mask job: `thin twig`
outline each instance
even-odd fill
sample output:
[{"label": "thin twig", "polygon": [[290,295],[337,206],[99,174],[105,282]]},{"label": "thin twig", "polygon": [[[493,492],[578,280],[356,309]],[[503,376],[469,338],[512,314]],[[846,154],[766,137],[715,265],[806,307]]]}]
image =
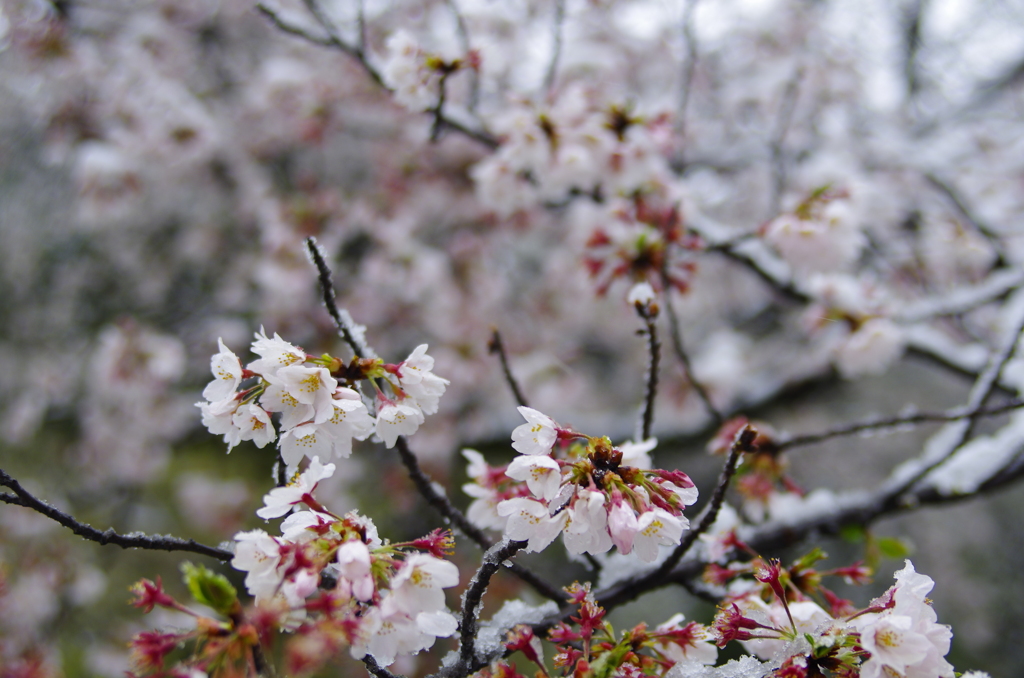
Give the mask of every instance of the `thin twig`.
[{"label": "thin twig", "polygon": [[802,69],[798,69],[794,76],[787,84],[783,92],[775,128],[770,143],[770,149],[772,164],[773,189],[770,216],[774,217],[780,212],[782,196],[784,192],[786,183],[786,163],[783,146],[794,112],[799,92],[799,85],[803,75]]},{"label": "thin twig", "polygon": [[505,348],[500,333],[496,327],[492,327],[492,335],[490,340],[487,345],[489,353],[498,355],[501,364],[504,377],[506,382],[510,388],[518,405],[524,407],[528,407],[527,401],[514,376],[511,371]]},{"label": "thin twig", "polygon": [[635,307],[638,314],[645,323],[645,327],[642,331],[648,339],[648,361],[646,379],[645,397],[640,421],[638,442],[648,440],[651,436],[652,425],[658,384],[658,376],[661,348],[661,344],[658,337],[656,321],[657,315],[657,306],[637,303]]},{"label": "thin twig", "polygon": [[992,355],[987,365],[973,385],[964,408],[972,412],[965,417],[967,423],[945,441],[943,445],[929,454],[929,458],[922,459],[916,468],[911,467],[905,472],[898,472],[883,488],[886,504],[902,502],[901,496],[934,470],[947,461],[965,441],[969,439],[981,411],[988,399],[998,387],[1001,373],[1006,364],[1014,354],[1021,335],[1024,330],[1024,309],[1018,309],[1016,321],[1013,328],[1002,345]]},{"label": "thin twig", "polygon": [[1005,247],[999,233],[977,218],[973,211],[967,206],[966,202],[950,183],[943,180],[934,173],[929,172],[924,175],[927,181],[950,201],[959,215],[977,232],[985,238],[994,251],[997,258],[994,263],[995,267],[1005,266],[1007,261]]},{"label": "thin twig", "polygon": [[1024,406],[1024,401],[1016,400],[997,407],[970,409],[960,407],[941,412],[922,413],[854,423],[841,426],[821,432],[795,436],[777,443],[775,449],[779,452],[797,447],[809,445],[864,432],[910,425],[933,422],[949,422],[971,417],[989,417],[1001,415]]},{"label": "thin twig", "polygon": [[698,395],[708,413],[713,419],[716,426],[720,425],[724,420],[722,413],[713,403],[708,392],[704,386],[696,377],[688,354],[684,345],[680,322],[675,309],[666,270],[662,270],[661,274],[663,287],[667,291],[663,296],[665,306],[668,314],[670,333],[674,352],[681,364],[686,378]]},{"label": "thin twig", "polygon": [[555,0],[555,15],[553,27],[553,41],[552,54],[549,62],[544,81],[544,91],[549,97],[552,95],[563,45],[563,36],[566,8],[566,0]]},{"label": "thin twig", "polygon": [[[382,74],[368,59],[368,55],[357,46],[349,44],[337,33],[329,19],[322,11],[314,0],[304,0],[326,33],[322,35],[312,33],[305,27],[289,22],[265,2],[257,2],[256,8],[276,27],[284,32],[321,46],[334,48],[357,60],[369,77],[380,87],[390,93],[394,92],[384,81]],[[446,115],[443,119],[444,126],[468,137],[493,150],[499,146],[499,140],[485,129],[471,127]]]},{"label": "thin twig", "polygon": [[0,493],[0,502],[29,508],[55,521],[83,538],[96,542],[102,545],[111,544],[127,549],[134,548],[153,550],[187,552],[203,555],[223,561],[229,561],[235,557],[232,552],[202,544],[191,539],[187,540],[169,536],[154,536],[137,533],[122,535],[111,529],[102,531],[77,520],[70,515],[37,498],[22,487],[20,483],[0,468],[0,485],[11,489],[15,494]]},{"label": "thin twig", "polygon": [[696,36],[693,27],[693,15],[699,0],[690,0],[685,4],[681,25],[681,34],[685,44],[686,56],[681,72],[678,110],[676,118],[676,132],[680,145],[675,164],[678,171],[686,169],[686,119],[691,93],[693,80],[698,59]]},{"label": "thin twig", "polygon": [[370,354],[370,350],[357,339],[348,319],[343,316],[336,303],[331,271],[326,261],[323,253],[315,238],[311,236],[305,240],[308,253],[317,270],[324,305],[330,314],[341,337],[351,348],[356,358],[361,358]]},{"label": "thin twig", "polygon": [[452,668],[451,675],[467,675],[481,667],[475,653],[475,643],[479,628],[478,614],[481,606],[482,598],[493,576],[509,558],[526,546],[527,542],[505,539],[488,549],[479,568],[472,578],[463,598],[460,628],[460,653],[458,665]]},{"label": "thin twig", "polygon": [[[421,468],[416,457],[409,448],[406,439],[400,435],[396,442],[396,448],[403,464],[421,496],[448,521],[484,550],[489,549],[493,544],[482,529],[475,525],[440,492],[432,481]],[[561,602],[564,597],[562,593],[528,569],[518,564],[513,564],[510,570],[544,597]]]},{"label": "thin twig", "polygon": [[367,654],[361,660],[366,667],[369,673],[378,678],[400,678],[398,675],[391,672],[386,668],[379,665],[373,655]]},{"label": "thin twig", "polygon": [[[460,43],[461,50],[464,55],[468,55],[472,50],[472,43],[466,22],[456,0],[444,0],[455,20],[457,33]],[[473,68],[470,75],[470,93],[467,108],[471,113],[475,113],[479,104],[480,94],[480,76],[479,69]]]},{"label": "thin twig", "polygon": [[442,132],[445,127],[445,120],[443,112],[446,99],[448,72],[441,73],[438,85],[439,91],[437,104],[432,110],[434,118],[431,127],[430,140],[433,144],[438,141]]}]

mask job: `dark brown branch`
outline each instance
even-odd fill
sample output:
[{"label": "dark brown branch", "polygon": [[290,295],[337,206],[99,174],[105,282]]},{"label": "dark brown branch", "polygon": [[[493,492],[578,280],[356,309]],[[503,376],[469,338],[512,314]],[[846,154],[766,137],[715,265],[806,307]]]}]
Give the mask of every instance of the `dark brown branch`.
[{"label": "dark brown branch", "polygon": [[993,408],[980,408],[972,410],[961,407],[942,412],[921,413],[849,424],[821,432],[794,436],[777,444],[776,448],[779,452],[793,448],[822,442],[835,438],[847,436],[869,431],[933,422],[949,422],[970,417],[989,417],[1001,415],[1024,406],[1024,401],[1017,400]]},{"label": "dark brown branch", "polygon": [[662,285],[665,292],[663,299],[668,314],[670,333],[674,352],[683,367],[685,377],[697,393],[705,408],[714,421],[716,427],[724,421],[722,413],[712,402],[709,394],[704,386],[695,376],[689,356],[684,345],[681,327],[673,302],[667,271],[663,269],[661,273]]},{"label": "dark brown branch", "polygon": [[[469,31],[465,19],[455,0],[446,0],[446,4],[449,8],[454,18],[462,52],[468,55],[472,49],[472,42],[470,38]],[[480,92],[480,74],[478,69],[475,68],[471,70],[470,96],[467,108],[471,113],[475,113],[479,104]]]},{"label": "dark brown branch", "polygon": [[658,375],[661,347],[657,332],[656,320],[657,316],[657,307],[651,304],[644,304],[636,303],[636,309],[638,314],[645,323],[645,329],[641,331],[648,338],[648,364],[647,368],[645,396],[642,412],[638,442],[647,440],[651,437],[651,433],[658,383]]},{"label": "dark brown branch", "polygon": [[[403,436],[398,436],[396,446],[400,458],[416,488],[428,503],[456,528],[466,535],[481,548],[485,550],[492,546],[492,542],[483,530],[474,524],[442,494],[437,489],[432,481],[423,471]],[[561,602],[564,596],[556,589],[528,569],[518,564],[514,564],[508,569],[544,597]]]},{"label": "dark brown branch", "polygon": [[378,678],[400,678],[398,675],[391,672],[386,668],[379,665],[373,655],[367,654],[361,660],[366,667],[369,673]]},{"label": "dark brown branch", "polygon": [[341,337],[351,348],[356,358],[368,357],[370,350],[357,339],[347,321],[342,315],[336,303],[331,271],[325,260],[324,254],[314,237],[310,236],[304,241],[311,260],[317,269],[324,304],[336,326]]},{"label": "dark brown branch", "polygon": [[115,532],[112,528],[102,531],[77,520],[70,515],[37,498],[22,487],[20,483],[4,471],[0,469],[0,485],[11,489],[15,494],[0,493],[0,502],[29,508],[55,521],[83,538],[96,542],[102,545],[111,544],[127,549],[132,548],[196,553],[223,561],[230,561],[235,556],[232,552],[202,544],[191,539],[187,540],[169,536],[154,536],[136,533],[125,535]]},{"label": "dark brown branch", "polygon": [[460,627],[460,653],[458,662],[440,675],[456,677],[466,676],[487,664],[476,657],[475,643],[479,628],[478,614],[481,607],[481,601],[492,577],[504,564],[510,558],[525,546],[527,542],[504,539],[487,550],[480,566],[471,581],[463,599]]},{"label": "dark brown branch", "polygon": [[511,371],[505,348],[502,341],[501,336],[497,328],[493,326],[491,338],[487,345],[489,353],[498,355],[502,368],[504,377],[512,392],[516,401],[519,406],[528,407],[528,403]]}]

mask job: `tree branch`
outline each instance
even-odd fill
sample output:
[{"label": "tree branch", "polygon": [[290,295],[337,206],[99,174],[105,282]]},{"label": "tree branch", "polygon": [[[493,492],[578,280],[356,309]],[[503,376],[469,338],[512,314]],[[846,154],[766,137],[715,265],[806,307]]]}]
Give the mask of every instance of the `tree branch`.
[{"label": "tree branch", "polygon": [[684,346],[680,322],[673,303],[667,272],[664,268],[661,272],[662,286],[665,291],[663,298],[668,315],[670,332],[674,352],[681,364],[686,378],[700,398],[705,408],[714,421],[716,427],[724,421],[722,413],[712,402],[709,394],[703,385],[695,376],[689,356]]},{"label": "tree branch", "polygon": [[[638,442],[647,440],[651,437],[651,433],[658,383],[658,375],[661,347],[657,332],[656,320],[657,316],[657,307],[649,304],[643,304],[637,303],[635,307],[638,314],[645,324],[645,329],[640,332],[646,335],[648,342],[648,362],[646,380],[645,398],[640,421]],[[666,290],[666,296],[670,293]]]},{"label": "tree branch", "polygon": [[384,667],[380,666],[372,655],[366,654],[361,660],[366,667],[369,673],[378,678],[400,678],[395,674],[394,674]]},{"label": "tree branch", "polygon": [[112,528],[102,531],[77,520],[70,515],[37,498],[22,487],[20,483],[0,468],[0,485],[11,489],[15,494],[0,493],[0,502],[29,508],[55,521],[85,539],[96,542],[102,545],[111,544],[127,549],[132,548],[195,553],[228,562],[234,558],[234,554],[226,550],[208,546],[191,539],[187,540],[170,536],[154,536],[138,533],[123,535],[115,532]]},{"label": "tree branch", "polygon": [[[256,5],[257,9],[276,27],[284,32],[321,46],[335,48],[356,60],[372,80],[380,87],[390,93],[394,91],[387,86],[380,71],[369,62],[367,53],[357,46],[349,44],[337,33],[333,25],[315,0],[305,0],[306,4],[325,32],[322,36],[312,33],[306,28],[287,21],[280,13],[261,0]],[[499,146],[498,139],[484,129],[475,129],[448,116],[441,116],[444,126],[454,130],[493,150]]]},{"label": "tree branch", "polygon": [[972,417],[989,417],[1001,415],[1024,406],[1024,400],[1015,400],[997,407],[969,409],[960,407],[942,412],[920,413],[848,424],[821,432],[794,436],[780,442],[776,446],[776,450],[780,452],[797,447],[809,445],[864,432],[909,425],[933,422],[949,422]]},{"label": "tree branch", "polygon": [[353,326],[354,324],[348,313],[340,310],[336,303],[331,271],[325,259],[324,253],[314,237],[310,236],[305,241],[306,247],[312,262],[317,269],[324,304],[335,324],[341,337],[350,347],[356,358],[368,357],[373,355],[372,350],[356,337]]},{"label": "tree branch", "polygon": [[[398,453],[420,495],[436,510],[455,527],[462,532],[483,549],[489,549],[493,544],[482,529],[475,525],[442,494],[420,466],[416,457],[409,448],[406,439],[402,436],[398,436],[396,444]],[[513,564],[510,570],[544,597],[561,602],[564,597],[561,593],[530,570],[518,564]]]},{"label": "tree branch", "polygon": [[514,376],[511,371],[506,352],[499,332],[496,327],[492,327],[492,336],[487,346],[489,353],[498,355],[501,364],[504,377],[511,390],[516,401],[519,406],[528,407],[527,401]]},{"label": "tree branch", "polygon": [[460,625],[460,653],[458,662],[447,671],[444,675],[457,676],[464,676],[477,670],[487,663],[477,660],[475,649],[475,643],[479,628],[478,614],[483,596],[493,575],[500,569],[505,562],[525,546],[527,542],[504,539],[487,550],[480,565],[463,597],[462,615]]}]

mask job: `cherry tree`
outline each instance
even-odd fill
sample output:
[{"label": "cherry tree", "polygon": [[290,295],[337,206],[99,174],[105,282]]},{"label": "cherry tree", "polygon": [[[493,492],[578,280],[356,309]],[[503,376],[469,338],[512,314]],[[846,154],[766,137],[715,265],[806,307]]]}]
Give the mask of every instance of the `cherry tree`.
[{"label": "cherry tree", "polygon": [[[130,3],[5,0],[0,15],[2,108],[11,135],[11,226],[1,230],[4,297],[10,300],[2,408],[10,460],[0,472],[5,540],[4,608],[0,672],[30,676],[80,671],[47,628],[63,609],[89,609],[108,585],[98,546],[69,541],[59,525],[93,542],[207,558],[181,566],[190,603],[150,574],[133,587],[134,606],[158,616],[149,629],[108,628],[130,642],[134,675],[311,675],[351,656],[378,677],[435,670],[438,675],[765,676],[951,676],[949,631],[926,598],[936,582],[916,570],[901,542],[876,532],[875,524],[922,507],[958,503],[1012,485],[1021,474],[1022,239],[1019,235],[1018,9],[995,2],[813,3],[794,0],[554,2],[295,0]],[[784,411],[802,387],[851,398],[866,384],[884,384],[906,400],[864,419],[841,408],[790,433]],[[667,589],[717,606],[704,618],[620,619],[627,602]],[[816,470],[869,464],[839,459],[865,433],[890,451],[862,487],[841,476],[823,484]],[[357,506],[358,487],[400,482],[390,506]],[[258,481],[182,469],[183,455],[199,449],[197,468],[263,469]],[[819,545],[836,536],[861,544],[849,562],[828,562]],[[13,453],[35,446],[75,471],[62,477]],[[836,580],[865,585],[873,573],[896,584],[859,602]],[[90,653],[88,671],[113,673],[124,653]],[[177,488],[174,502],[138,499],[168,481]],[[717,648],[736,644],[743,658],[720,660]],[[183,537],[160,535],[177,512]],[[207,441],[211,433],[232,454],[222,460]],[[673,454],[699,444],[712,456]],[[965,588],[939,576],[936,591]],[[257,529],[254,517],[284,521]]]}]

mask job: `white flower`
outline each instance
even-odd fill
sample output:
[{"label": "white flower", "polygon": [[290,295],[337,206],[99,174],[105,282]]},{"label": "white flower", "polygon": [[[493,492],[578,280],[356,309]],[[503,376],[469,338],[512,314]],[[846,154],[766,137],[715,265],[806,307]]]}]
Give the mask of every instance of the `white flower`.
[{"label": "white flower", "polygon": [[334,409],[331,417],[320,426],[332,437],[334,454],[343,458],[348,458],[351,453],[351,439],[364,440],[374,431],[374,422],[361,398],[357,392],[348,388],[339,388],[336,392],[333,404]]},{"label": "white flower", "polygon": [[903,333],[899,327],[888,318],[872,318],[861,325],[836,351],[836,366],[844,377],[850,378],[866,374],[881,374],[903,353],[905,342]]},{"label": "white flower", "polygon": [[289,472],[293,472],[304,457],[312,458],[316,456],[328,459],[332,457],[335,442],[332,436],[320,426],[312,423],[307,423],[283,432],[280,439],[280,448],[281,456],[288,468]]},{"label": "white flower", "polygon": [[361,618],[360,636],[351,647],[351,655],[359,660],[367,654],[372,655],[381,666],[388,666],[393,663],[398,655],[413,654],[432,646],[437,637],[448,637],[458,630],[458,622],[452,614],[446,611],[426,612],[419,613],[414,616],[400,613],[385,615],[380,607],[371,607],[366,615]]},{"label": "white flower", "polygon": [[627,296],[627,302],[631,305],[640,304],[644,306],[649,304],[655,300],[656,296],[654,289],[648,282],[642,282],[634,285],[630,290]]},{"label": "white flower", "polygon": [[445,608],[444,588],[449,588],[457,585],[459,580],[458,568],[452,563],[423,553],[413,553],[406,558],[391,581],[391,592],[384,602],[385,613],[396,611],[412,615],[422,612],[434,612]]},{"label": "white flower", "polygon": [[949,627],[937,623],[937,618],[926,597],[935,583],[928,577],[917,573],[908,559],[904,568],[895,574],[897,583],[889,590],[895,603],[893,607],[880,613],[863,615],[853,621],[853,627],[859,631],[862,645],[871,653],[871,657],[860,666],[862,678],[879,678],[897,673],[908,678],[953,678],[953,668],[943,657],[949,652],[952,634]]},{"label": "white flower", "polygon": [[221,435],[228,446],[228,452],[242,440],[242,432],[234,422],[234,416],[239,404],[232,394],[225,399],[215,402],[201,402],[194,404],[201,409],[202,422],[212,434]]},{"label": "white flower", "polygon": [[428,66],[426,54],[407,31],[399,30],[390,36],[386,42],[387,54],[381,68],[382,78],[393,91],[396,101],[410,110],[417,112],[423,111],[435,105],[440,95],[440,73]]},{"label": "white flower", "polygon": [[552,500],[558,493],[561,482],[561,472],[558,462],[549,456],[543,455],[522,455],[513,459],[504,473],[510,478],[526,482],[529,489],[536,496],[546,501]]},{"label": "white flower", "polygon": [[305,543],[314,539],[325,533],[330,526],[337,522],[336,518],[328,514],[307,510],[301,510],[288,515],[281,524],[282,540],[292,543]]},{"label": "white flower", "polygon": [[465,483],[462,488],[465,493],[474,498],[467,510],[467,517],[473,524],[483,527],[504,531],[507,521],[506,517],[499,516],[496,509],[501,500],[500,496],[489,476],[489,467],[482,456],[478,451],[466,448],[462,450],[462,454],[469,462],[467,469],[467,476],[476,482]]},{"label": "white flower", "polygon": [[637,532],[634,537],[633,548],[638,556],[642,561],[650,563],[657,559],[660,545],[674,546],[679,544],[683,530],[689,525],[685,517],[677,517],[660,508],[655,507],[639,515]]},{"label": "white flower", "polygon": [[556,516],[551,516],[545,503],[523,496],[502,501],[497,508],[498,515],[508,517],[504,536],[517,541],[529,541],[525,551],[532,552],[541,551],[549,545],[565,527],[568,515],[565,510]]},{"label": "white flower", "polygon": [[215,378],[204,388],[203,397],[212,402],[220,401],[233,396],[242,379],[242,367],[238,357],[225,346],[223,340],[218,338],[219,352],[211,357],[211,370]]},{"label": "white flower", "polygon": [[260,449],[275,440],[277,435],[270,417],[265,410],[257,405],[251,403],[239,406],[232,417],[232,422],[239,430],[241,440],[252,440]]},{"label": "white flower", "polygon": [[517,409],[527,422],[514,429],[512,433],[512,447],[520,453],[526,455],[546,455],[550,453],[557,439],[557,425],[554,420],[538,411],[528,407],[521,406]]},{"label": "white flower", "polygon": [[313,405],[300,402],[276,376],[270,375],[265,377],[269,384],[262,395],[260,401],[265,410],[269,412],[278,412],[283,413],[280,422],[282,430],[287,431],[305,422],[313,420],[315,412]]},{"label": "white flower", "polygon": [[276,571],[281,559],[279,542],[261,529],[236,534],[234,538],[237,543],[234,557],[231,563],[234,568],[246,572],[245,584],[250,594],[258,598],[265,599],[273,597],[279,586],[281,579]]},{"label": "white flower", "polygon": [[296,478],[286,486],[274,488],[264,498],[264,507],[256,511],[259,517],[266,519],[277,518],[291,511],[292,507],[304,501],[307,496],[311,496],[317,485],[321,480],[331,477],[336,469],[334,464],[322,465],[318,456],[314,456],[308,468]]},{"label": "white flower", "polygon": [[305,352],[284,340],[276,332],[272,340],[266,336],[265,330],[261,327],[260,332],[256,333],[251,349],[253,353],[261,356],[261,358],[249,364],[248,369],[266,378],[275,375],[280,368],[303,363],[306,359]]},{"label": "white flower", "polygon": [[650,469],[654,466],[649,453],[657,446],[657,439],[653,437],[640,442],[628,442],[618,445],[617,448],[622,454],[621,465],[642,469]]},{"label": "white flower", "polygon": [[337,568],[340,576],[349,583],[352,595],[358,600],[367,601],[372,598],[374,591],[374,586],[371,568],[371,559],[369,549],[365,543],[359,540],[352,540],[345,542],[337,551]]},{"label": "white flower", "polygon": [[376,431],[385,444],[389,448],[393,447],[400,435],[413,435],[425,419],[422,410],[407,399],[399,402],[387,401],[377,410]]},{"label": "white flower", "polygon": [[632,550],[634,538],[639,529],[639,524],[634,509],[620,497],[613,500],[612,505],[608,512],[608,530],[612,541],[621,554],[629,554]]},{"label": "white flower", "polygon": [[802,219],[792,214],[783,214],[768,224],[765,230],[765,238],[793,268],[797,273],[831,272],[844,270],[857,260],[866,240],[858,228],[839,218]]},{"label": "white flower", "polygon": [[567,550],[573,554],[590,553],[596,555],[607,551],[613,546],[608,527],[608,513],[605,507],[606,497],[604,493],[585,489],[579,489],[572,504],[566,511],[568,515],[568,522],[563,533],[563,540]]},{"label": "white flower", "polygon": [[280,368],[276,375],[289,394],[302,404],[312,405],[314,409],[314,423],[322,423],[330,418],[334,414],[333,395],[338,386],[337,382],[325,367],[310,367],[293,365]]},{"label": "white flower", "polygon": [[434,358],[426,354],[428,344],[420,344],[398,367],[399,382],[402,389],[415,400],[422,410],[427,415],[436,413],[440,396],[444,394],[449,381],[433,374]]}]

